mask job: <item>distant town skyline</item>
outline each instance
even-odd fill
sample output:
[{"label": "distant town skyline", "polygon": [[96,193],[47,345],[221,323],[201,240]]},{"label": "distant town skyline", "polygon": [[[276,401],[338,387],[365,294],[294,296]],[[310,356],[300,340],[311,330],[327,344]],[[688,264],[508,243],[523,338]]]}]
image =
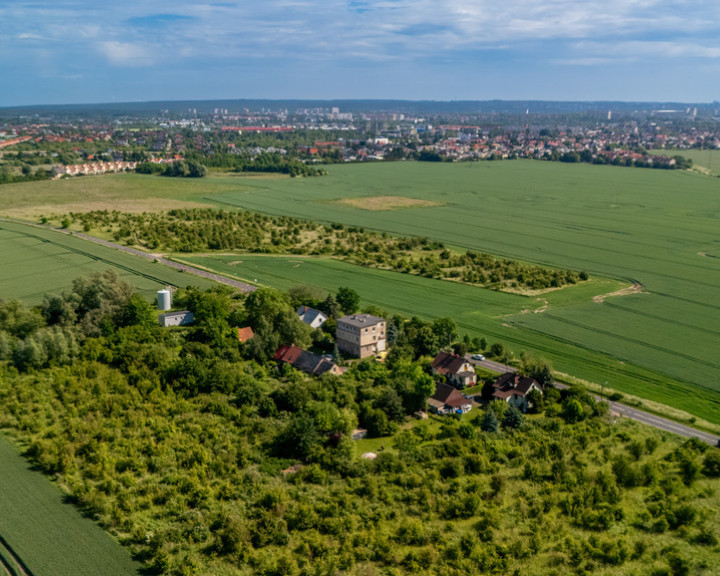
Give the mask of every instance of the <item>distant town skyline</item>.
[{"label": "distant town skyline", "polygon": [[703,0],[691,3],[681,0],[609,0],[598,2],[508,0],[504,2],[444,0],[350,0],[339,2],[312,0],[278,0],[206,3],[129,0],[118,5],[75,0],[61,3],[19,0],[0,5],[3,33],[0,37],[0,106],[161,100],[256,99],[561,100],[599,100],[709,102],[720,99],[720,4]]}]

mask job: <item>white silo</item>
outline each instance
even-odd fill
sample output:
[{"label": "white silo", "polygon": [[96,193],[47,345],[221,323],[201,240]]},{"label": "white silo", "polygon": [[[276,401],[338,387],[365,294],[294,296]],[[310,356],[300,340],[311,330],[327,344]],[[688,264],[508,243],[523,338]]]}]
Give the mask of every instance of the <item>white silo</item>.
[{"label": "white silo", "polygon": [[165,311],[171,309],[171,293],[169,289],[164,289],[157,292],[157,301],[158,309]]}]

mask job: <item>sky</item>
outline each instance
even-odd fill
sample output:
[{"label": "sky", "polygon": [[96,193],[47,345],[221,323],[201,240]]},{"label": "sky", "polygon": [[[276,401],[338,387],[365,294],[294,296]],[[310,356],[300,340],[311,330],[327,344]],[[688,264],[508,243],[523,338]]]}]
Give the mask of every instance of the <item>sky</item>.
[{"label": "sky", "polygon": [[0,106],[44,104],[226,99],[597,100],[705,102],[720,100],[720,3],[716,0],[253,0],[209,3],[181,0],[124,0],[120,2],[77,0],[1,0],[0,5]]}]

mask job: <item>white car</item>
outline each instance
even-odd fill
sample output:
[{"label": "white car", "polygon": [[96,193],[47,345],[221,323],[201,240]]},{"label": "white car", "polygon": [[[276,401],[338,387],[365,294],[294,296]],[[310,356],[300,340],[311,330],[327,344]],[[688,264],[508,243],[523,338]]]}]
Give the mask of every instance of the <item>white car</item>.
[{"label": "white car", "polygon": [[480,361],[484,361],[485,359],[485,357],[483,355],[479,354],[473,354],[471,357],[472,360]]}]

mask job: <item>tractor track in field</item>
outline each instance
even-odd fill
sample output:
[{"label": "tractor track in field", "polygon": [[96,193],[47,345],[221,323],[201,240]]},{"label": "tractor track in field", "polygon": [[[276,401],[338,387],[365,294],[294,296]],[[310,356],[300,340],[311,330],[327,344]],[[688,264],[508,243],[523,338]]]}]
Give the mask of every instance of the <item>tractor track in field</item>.
[{"label": "tractor track in field", "polygon": [[34,576],[32,572],[25,564],[20,557],[16,554],[12,548],[2,536],[0,536],[0,573],[4,576]]}]

